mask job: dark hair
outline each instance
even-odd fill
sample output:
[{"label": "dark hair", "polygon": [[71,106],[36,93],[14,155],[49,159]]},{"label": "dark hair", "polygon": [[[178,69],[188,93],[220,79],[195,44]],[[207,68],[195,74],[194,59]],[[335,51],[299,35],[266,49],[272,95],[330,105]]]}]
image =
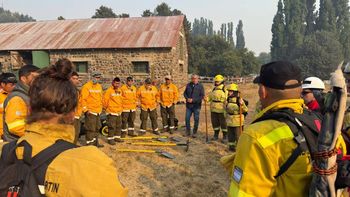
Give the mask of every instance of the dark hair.
[{"label": "dark hair", "polygon": [[72,76],[78,76],[79,78],[79,74],[75,71],[73,71],[71,75]]},{"label": "dark hair", "polygon": [[113,82],[120,82],[121,81],[119,77],[115,77],[113,80]]},{"label": "dark hair", "polygon": [[44,70],[33,82],[29,90],[30,104],[31,112],[28,118],[27,122],[30,123],[35,122],[39,120],[48,120],[56,115],[64,115],[74,111],[77,105],[77,91],[75,86],[71,83],[70,78],[73,71],[73,67],[71,62],[67,59],[62,59],[57,62],[53,65]]},{"label": "dark hair", "polygon": [[23,76],[27,77],[28,76],[33,72],[38,72],[39,68],[37,66],[31,65],[26,65],[22,67],[21,67],[18,72],[19,78],[21,78]]},{"label": "dark hair", "polygon": [[7,83],[5,84],[10,83],[17,83],[17,80],[15,74],[11,73],[2,73],[0,76],[0,83]]},{"label": "dark hair", "polygon": [[127,76],[127,81],[133,81],[133,78],[129,76],[128,78]]}]

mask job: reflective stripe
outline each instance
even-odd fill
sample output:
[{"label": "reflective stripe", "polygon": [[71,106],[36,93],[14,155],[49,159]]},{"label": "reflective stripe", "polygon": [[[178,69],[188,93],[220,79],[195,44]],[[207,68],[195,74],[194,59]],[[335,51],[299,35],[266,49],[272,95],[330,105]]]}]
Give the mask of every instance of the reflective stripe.
[{"label": "reflective stripe", "polygon": [[119,113],[109,113],[109,115],[118,116],[122,115]]},{"label": "reflective stripe", "polygon": [[127,132],[129,130],[125,129],[120,130],[123,132]]},{"label": "reflective stripe", "polygon": [[115,139],[113,138],[115,137],[109,137],[106,139],[111,140]]},{"label": "reflective stripe", "polygon": [[227,132],[229,130],[225,129],[222,129],[223,132]]},{"label": "reflective stripe", "polygon": [[213,128],[214,131],[216,131],[220,130],[220,127],[216,128]]},{"label": "reflective stripe", "polygon": [[230,187],[228,196],[231,197],[254,197],[254,195],[250,195],[241,190],[237,187],[236,183],[233,183],[231,180],[231,185]]},{"label": "reflective stripe", "polygon": [[96,116],[98,115],[98,113],[90,112],[88,113]]},{"label": "reflective stripe", "polygon": [[134,130],[134,128],[128,128],[128,130]]},{"label": "reflective stripe", "polygon": [[158,128],[157,128],[155,129],[154,130],[154,131],[158,131]]},{"label": "reflective stripe", "polygon": [[164,128],[168,128],[170,126],[166,125],[164,126],[162,127]]},{"label": "reflective stripe", "polygon": [[87,144],[94,142],[96,139],[97,138],[94,138],[90,141],[86,141]]},{"label": "reflective stripe", "polygon": [[146,132],[146,130],[140,129],[140,132]]},{"label": "reflective stripe", "polygon": [[135,109],[131,110],[123,110],[123,112],[135,112],[137,110]]},{"label": "reflective stripe", "polygon": [[38,186],[40,193],[44,195],[45,193],[45,186],[43,185],[38,185]]},{"label": "reflective stripe", "polygon": [[168,128],[173,129],[176,127],[172,126]]},{"label": "reflective stripe", "polygon": [[274,144],[281,140],[285,139],[294,138],[294,136],[292,132],[288,126],[286,125],[281,127],[280,127],[273,130],[267,134],[261,137],[257,140],[260,145],[264,148],[265,148]]},{"label": "reflective stripe", "polygon": [[11,130],[15,128],[20,126],[24,126],[25,125],[25,121],[23,118],[22,120],[18,120],[14,122],[10,123],[8,123],[8,129]]},{"label": "reflective stripe", "polygon": [[80,119],[80,117],[78,116],[73,117],[76,119]]},{"label": "reflective stripe", "polygon": [[120,139],[122,137],[120,136],[114,136],[114,139]]}]

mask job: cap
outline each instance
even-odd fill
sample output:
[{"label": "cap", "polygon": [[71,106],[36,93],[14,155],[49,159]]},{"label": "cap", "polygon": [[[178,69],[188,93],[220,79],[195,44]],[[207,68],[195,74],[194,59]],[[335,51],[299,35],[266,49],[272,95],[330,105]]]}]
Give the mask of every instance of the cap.
[{"label": "cap", "polygon": [[146,78],[145,83],[146,84],[152,84],[152,80],[150,78]]},{"label": "cap", "polygon": [[92,77],[101,77],[102,74],[99,72],[96,71],[92,72]]},{"label": "cap", "polygon": [[[290,89],[298,87],[301,87],[302,75],[300,67],[290,62],[286,61],[275,61],[261,66],[260,73],[260,75],[254,79],[253,83],[257,83],[262,84],[267,87],[275,89]],[[290,85],[286,85],[286,82],[290,80],[295,80],[298,82]]]},{"label": "cap", "polygon": [[12,73],[2,73],[0,77],[0,82],[7,83],[17,83],[17,79],[15,75]]},{"label": "cap", "polygon": [[171,80],[172,79],[171,75],[167,75],[166,74],[165,79],[167,79]]}]

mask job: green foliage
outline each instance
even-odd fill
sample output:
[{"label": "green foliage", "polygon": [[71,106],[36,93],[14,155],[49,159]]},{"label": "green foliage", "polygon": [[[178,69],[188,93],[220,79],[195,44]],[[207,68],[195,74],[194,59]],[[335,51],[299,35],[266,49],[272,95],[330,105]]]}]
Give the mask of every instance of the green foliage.
[{"label": "green foliage", "polygon": [[101,5],[97,10],[96,8],[95,14],[91,17],[94,18],[128,18],[129,16],[129,14],[125,13],[123,13],[119,15],[116,14],[112,9],[112,8]]},{"label": "green foliage", "polygon": [[17,12],[12,12],[8,10],[4,10],[3,8],[0,8],[0,23],[15,22],[23,22],[34,21],[36,20],[27,15],[24,15]]},{"label": "green foliage", "polygon": [[144,10],[141,16],[144,17],[149,17],[153,15],[153,13],[148,9],[146,10]]},{"label": "green foliage", "polygon": [[56,18],[58,19],[56,20],[64,20],[66,19],[62,16],[60,16]]},{"label": "green foliage", "polygon": [[242,20],[239,20],[238,27],[237,25],[236,32],[236,48],[239,49],[244,49],[245,47],[245,40],[243,30],[243,25]]},{"label": "green foliage", "polygon": [[271,60],[271,55],[270,53],[262,52],[261,52],[257,58],[258,61],[260,65],[262,65],[270,62]]},{"label": "green foliage", "polygon": [[278,5],[278,9],[276,14],[274,17],[271,31],[272,31],[271,51],[271,59],[274,60],[284,59],[285,55],[284,42],[285,44],[284,37],[285,25],[284,16],[284,12],[283,7],[282,0],[279,0]]},{"label": "green foliage", "polygon": [[173,14],[173,13],[170,6],[167,4],[163,2],[164,3],[162,3],[155,8],[154,13],[155,16],[172,16]]},{"label": "green foliage", "polygon": [[304,43],[302,49],[302,55],[300,55],[298,59],[294,60],[300,65],[303,65],[303,69],[305,76],[316,76],[325,79],[329,78],[329,74],[335,70],[337,66],[343,58],[342,50],[342,46],[336,38],[335,33],[324,31],[319,31],[311,35],[305,37]]}]

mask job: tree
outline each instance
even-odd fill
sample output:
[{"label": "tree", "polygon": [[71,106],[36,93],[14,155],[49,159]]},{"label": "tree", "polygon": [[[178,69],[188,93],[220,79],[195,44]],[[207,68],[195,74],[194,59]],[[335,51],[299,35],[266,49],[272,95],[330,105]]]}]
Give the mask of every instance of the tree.
[{"label": "tree", "polygon": [[262,52],[261,52],[257,58],[259,62],[260,65],[262,65],[270,62],[271,60],[271,55],[270,53]]},{"label": "tree", "polygon": [[130,15],[126,13],[121,13],[123,14],[117,15],[117,18],[129,18],[130,16]]},{"label": "tree", "polygon": [[3,8],[0,8],[0,23],[15,22],[22,22],[35,21],[35,19],[27,15],[24,15],[17,12],[12,12],[8,10],[4,10]]},{"label": "tree", "polygon": [[332,0],[320,0],[319,16],[316,24],[317,28],[319,31],[323,31],[336,32],[336,21],[335,10],[333,6]]},{"label": "tree", "polygon": [[143,12],[141,16],[144,17],[148,17],[153,16],[153,13],[148,9],[144,11]]},{"label": "tree", "polygon": [[244,49],[245,47],[245,40],[243,30],[243,25],[242,20],[239,20],[238,27],[237,25],[236,32],[236,48],[239,49]]},{"label": "tree", "polygon": [[303,53],[295,62],[302,66],[303,71],[305,76],[315,76],[319,77],[323,79],[327,79],[330,77],[329,74],[334,71],[337,66],[343,59],[342,46],[336,38],[335,33],[324,31],[319,31],[315,33],[306,37],[305,38],[304,43],[302,49]]},{"label": "tree", "polygon": [[64,20],[66,19],[62,16],[60,16],[56,18],[58,19],[56,20]]},{"label": "tree", "polygon": [[115,18],[118,16],[113,12],[112,8],[111,8],[101,5],[97,10],[96,8],[95,14],[91,17],[94,18]]},{"label": "tree", "polygon": [[162,3],[155,8],[154,13],[157,16],[172,16],[173,14],[169,5],[163,2],[164,3]]},{"label": "tree", "polygon": [[306,27],[305,34],[308,35],[309,35],[315,32],[316,26],[316,17],[317,17],[315,13],[316,5],[315,7],[316,0],[306,0],[306,7],[307,11],[306,18]]},{"label": "tree", "polygon": [[284,35],[285,27],[284,12],[283,7],[282,0],[279,0],[278,5],[277,13],[274,17],[272,26],[271,30],[272,34],[271,49],[271,59],[273,60],[277,60],[284,59],[285,55],[284,51],[285,51]]},{"label": "tree", "polygon": [[350,17],[349,4],[349,0],[331,0],[333,1],[333,5],[335,12],[336,24],[336,28],[337,34],[339,37],[340,44],[341,42],[343,46],[343,52],[345,60],[348,61],[350,60]]}]

